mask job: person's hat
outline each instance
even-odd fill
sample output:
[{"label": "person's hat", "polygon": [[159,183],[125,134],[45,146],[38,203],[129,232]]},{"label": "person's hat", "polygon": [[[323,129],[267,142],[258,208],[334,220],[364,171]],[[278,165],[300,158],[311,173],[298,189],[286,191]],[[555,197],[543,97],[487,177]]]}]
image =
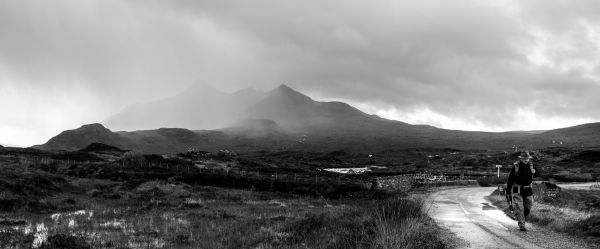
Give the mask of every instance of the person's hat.
[{"label": "person's hat", "polygon": [[528,158],[530,159],[533,158],[529,153],[528,151],[523,151],[525,152],[521,152],[519,156],[517,157],[521,159]]}]

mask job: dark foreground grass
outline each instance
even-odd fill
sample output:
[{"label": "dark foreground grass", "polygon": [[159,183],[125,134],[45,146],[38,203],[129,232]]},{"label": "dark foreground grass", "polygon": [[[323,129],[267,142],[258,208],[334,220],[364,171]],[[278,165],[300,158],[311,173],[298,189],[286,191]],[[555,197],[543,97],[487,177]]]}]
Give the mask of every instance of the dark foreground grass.
[{"label": "dark foreground grass", "polygon": [[148,183],[125,194],[119,199],[84,196],[69,196],[82,210],[60,212],[52,214],[42,214],[27,212],[0,212],[0,220],[5,221],[0,227],[0,243],[3,248],[29,248],[33,246],[40,248],[341,248],[448,248],[451,242],[441,236],[440,228],[425,214],[422,200],[405,196],[391,196],[377,200],[362,198],[327,200],[323,198],[284,195],[277,193],[194,186],[178,186],[182,183],[167,183]]},{"label": "dark foreground grass", "polygon": [[[0,177],[0,248],[199,248],[334,248],[447,248],[453,246],[453,237],[449,236],[427,216],[421,200],[404,194],[365,190],[348,185],[309,184],[304,186],[308,191],[281,191],[285,186],[270,182],[268,188],[259,184],[246,190],[211,186],[197,179],[187,180],[183,177],[140,177],[134,174],[102,168],[94,170],[113,173],[118,177],[97,177],[103,174],[76,173],[42,170],[32,165],[24,167],[16,163],[0,164],[0,168],[3,173]],[[233,184],[238,188],[239,180]]]}]

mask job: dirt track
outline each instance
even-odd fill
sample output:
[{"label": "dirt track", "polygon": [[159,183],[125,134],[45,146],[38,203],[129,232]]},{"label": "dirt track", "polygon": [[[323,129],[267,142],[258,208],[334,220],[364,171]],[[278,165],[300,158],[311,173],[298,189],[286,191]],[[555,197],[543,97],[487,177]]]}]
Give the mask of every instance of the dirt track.
[{"label": "dirt track", "polygon": [[477,187],[475,188],[463,188],[444,190],[434,193],[428,198],[429,214],[437,223],[455,233],[469,244],[463,248],[586,248],[598,248],[598,245],[590,245],[564,234],[559,233],[528,223],[526,232],[519,231],[517,222],[508,217],[501,211],[483,198],[493,191],[496,187]]}]

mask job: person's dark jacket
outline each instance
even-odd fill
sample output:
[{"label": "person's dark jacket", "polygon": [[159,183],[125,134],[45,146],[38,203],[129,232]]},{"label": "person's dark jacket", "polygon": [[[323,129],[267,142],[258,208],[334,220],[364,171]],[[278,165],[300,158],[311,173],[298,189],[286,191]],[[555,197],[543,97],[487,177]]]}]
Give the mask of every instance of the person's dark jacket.
[{"label": "person's dark jacket", "polygon": [[[508,178],[507,186],[507,190],[513,190],[513,194],[519,192],[523,195],[527,195],[528,196],[532,195],[530,188],[526,191],[519,191],[515,188],[514,190],[515,185],[525,186],[529,186],[532,182],[534,177],[537,177],[541,174],[537,167],[530,161],[526,164],[520,161],[516,162],[518,163],[514,163]],[[533,166],[535,173],[532,173],[531,168]]]}]

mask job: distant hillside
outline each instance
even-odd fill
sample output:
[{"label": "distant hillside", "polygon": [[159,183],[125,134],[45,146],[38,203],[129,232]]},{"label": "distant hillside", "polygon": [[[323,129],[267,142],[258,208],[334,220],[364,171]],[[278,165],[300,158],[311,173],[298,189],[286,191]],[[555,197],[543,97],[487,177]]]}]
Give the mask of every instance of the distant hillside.
[{"label": "distant hillside", "polygon": [[[241,151],[272,150],[301,150],[324,151],[342,150],[355,151],[377,151],[394,149],[417,148],[446,148],[508,150],[514,145],[536,148],[552,146],[553,132],[534,135],[507,133],[473,132],[445,130],[423,126],[410,126],[405,130],[402,123],[384,122],[377,125],[374,120],[371,128],[367,128],[360,132],[353,133],[349,130],[297,133],[286,132],[272,120],[246,120],[238,122],[239,125],[219,130],[202,130],[194,131],[177,128],[166,128],[129,132],[113,132],[97,124],[85,125],[78,129],[66,131],[49,140],[48,143],[33,147],[38,149],[53,150],[77,150],[88,147],[90,150],[95,142],[106,144],[124,149],[142,151],[146,153],[169,153],[185,151],[189,148],[211,151],[226,149]],[[573,137],[578,137],[585,140],[587,146],[598,146],[598,136],[583,136],[587,131],[576,132],[571,130]],[[564,142],[564,146],[580,146],[579,143]],[[378,132],[374,127],[387,128]]]},{"label": "distant hillside", "polygon": [[542,139],[548,142],[554,141],[555,145],[559,145],[561,141],[565,145],[578,146],[582,146],[587,147],[600,145],[600,123],[591,123],[585,124],[564,128],[552,130],[542,133],[536,136],[536,139]]},{"label": "distant hillside", "polygon": [[[202,150],[211,151],[225,149],[244,151],[267,150],[303,150],[326,151],[337,150],[360,151],[373,151],[408,148],[439,148],[509,150],[514,146],[531,149],[558,145],[561,141],[566,146],[578,147],[583,146],[600,146],[600,122],[547,131],[515,132],[477,132],[441,129],[425,125],[413,125],[398,121],[384,119],[375,115],[369,115],[345,103],[339,102],[319,102],[282,84],[272,91],[262,93],[249,89],[232,94],[219,93],[209,89],[210,94],[198,102],[198,108],[184,108],[187,103],[198,96],[199,89],[194,89],[179,96],[184,100],[173,98],[143,106],[142,116],[154,120],[165,119],[165,122],[178,122],[178,118],[188,117],[191,122],[199,126],[202,118],[209,120],[214,118],[228,124],[219,129],[192,130],[180,128],[166,128],[113,132],[99,124],[84,125],[80,129],[65,131],[36,148],[59,150],[77,150],[97,142],[129,150],[139,150],[150,153],[179,152],[191,147]],[[219,103],[230,102],[225,111],[218,110]],[[129,124],[143,123],[146,119],[132,120]],[[164,103],[178,103],[181,109],[171,109],[174,105]]]},{"label": "distant hillside", "polygon": [[78,150],[87,146],[91,143],[96,142],[124,148],[133,146],[133,143],[128,139],[109,130],[100,124],[94,124],[84,125],[77,129],[64,131],[52,138],[46,143],[33,148],[49,150]]},{"label": "distant hillside", "polygon": [[204,130],[194,131],[178,128],[162,128],[154,130],[147,130],[128,132],[113,132],[98,124],[83,126],[77,129],[65,131],[52,138],[45,144],[33,146],[33,148],[47,150],[65,150],[72,151],[79,150],[87,152],[97,152],[96,150],[108,149],[117,150],[122,149],[140,151],[147,153],[173,153],[185,151],[189,148],[211,151],[226,149],[232,149],[244,151],[250,151],[261,149],[277,150],[284,148],[290,148],[290,144],[294,144],[294,137],[280,132],[278,136],[269,136],[273,133],[255,136],[247,134],[259,134],[263,131],[257,131],[246,128],[242,133],[229,133],[230,129],[224,129],[224,131],[216,131]]},{"label": "distant hillside", "polygon": [[508,133],[523,134],[540,134],[548,131],[546,130],[531,130],[529,131],[508,131],[504,133]]},{"label": "distant hillside", "polygon": [[102,143],[94,142],[84,148],[78,151],[85,152],[104,152],[117,153],[124,152],[124,150],[122,150],[116,147]]},{"label": "distant hillside", "polygon": [[284,129],[275,122],[275,121],[267,119],[242,119],[232,125],[232,126],[219,130],[226,134],[234,136],[260,137],[273,136],[283,135],[286,133]]}]

